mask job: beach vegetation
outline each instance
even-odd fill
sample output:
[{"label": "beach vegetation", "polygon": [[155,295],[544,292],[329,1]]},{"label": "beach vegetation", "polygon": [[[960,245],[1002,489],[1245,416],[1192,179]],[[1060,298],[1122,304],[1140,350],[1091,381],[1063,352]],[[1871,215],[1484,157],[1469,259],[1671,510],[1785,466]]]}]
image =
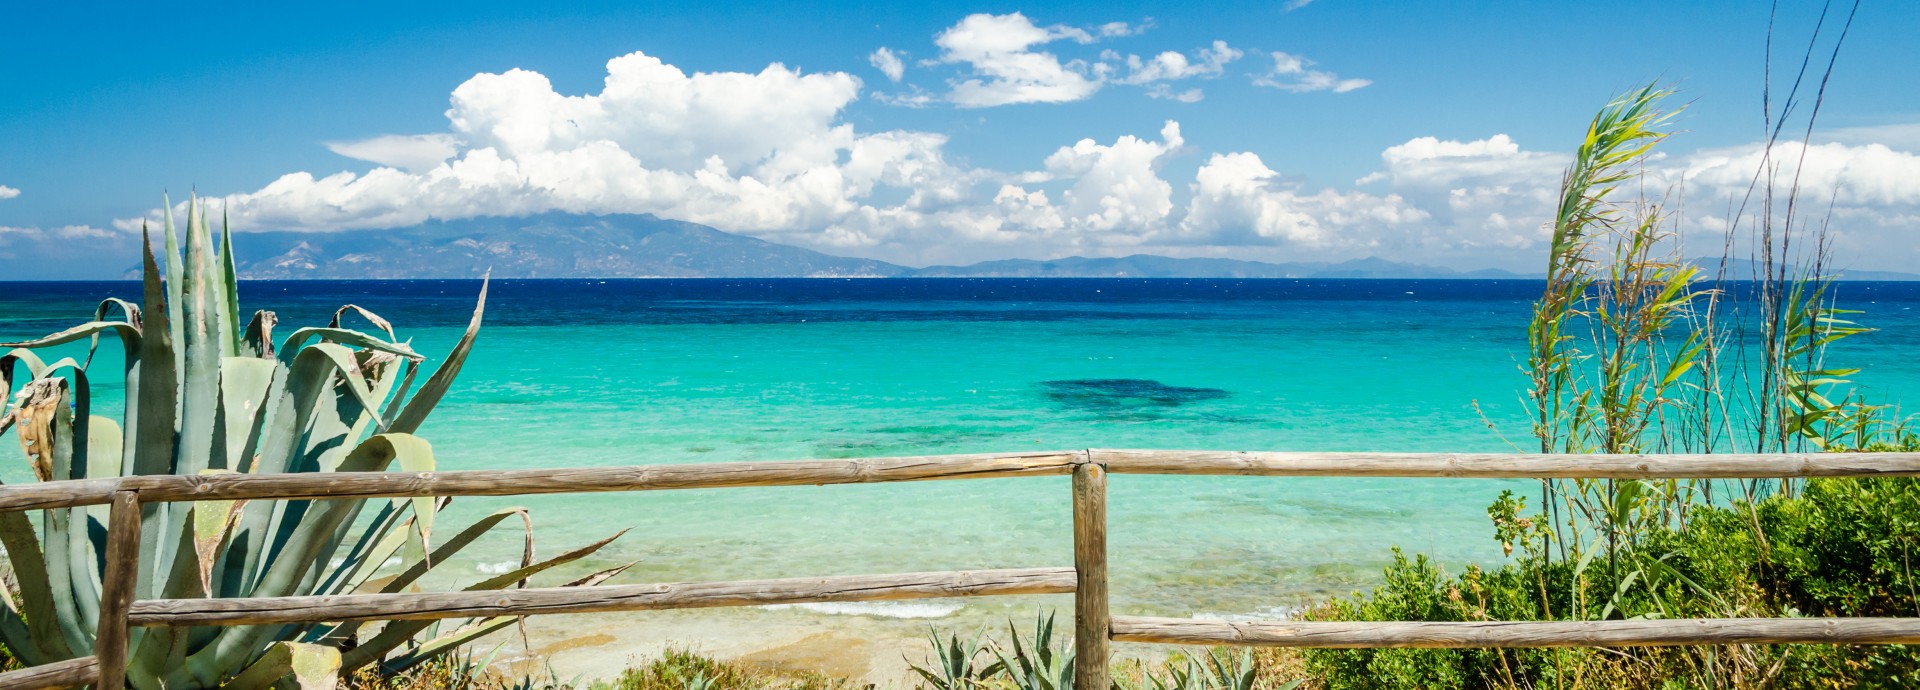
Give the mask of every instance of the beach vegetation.
[{"label": "beach vegetation", "polygon": [[[1528,355],[1523,365],[1535,452],[1580,454],[1673,453],[1915,452],[1920,444],[1893,406],[1871,403],[1853,379],[1859,370],[1833,360],[1835,344],[1872,332],[1838,305],[1827,220],[1810,215],[1789,161],[1763,160],[1748,197],[1734,205],[1715,272],[1687,259],[1675,216],[1679,188],[1650,198],[1648,163],[1667,132],[1666,89],[1646,85],[1607,104],[1592,121],[1562,182],[1545,287],[1527,323]],[[1920,484],[1911,478],[1815,479],[1766,480],[1550,480],[1541,482],[1538,503],[1507,491],[1487,511],[1507,561],[1451,574],[1428,557],[1395,551],[1379,587],[1314,608],[1304,618],[1329,621],[1482,621],[1662,618],[1915,616],[1920,606],[1911,563],[1920,543]],[[1615,649],[1305,650],[1299,653],[1316,686],[1331,688],[1750,688],[1907,687],[1920,685],[1920,655],[1907,646],[1727,645]],[[1809,136],[1823,91],[1806,103],[1799,90],[1815,60],[1810,46],[1801,74],[1781,105],[1768,98],[1769,156],[1791,113],[1804,112]]]},{"label": "beach vegetation", "polygon": [[[428,473],[437,467],[431,445],[416,432],[448,392],[474,344],[484,308],[485,286],[467,329],[451,352],[421,380],[426,361],[379,315],[353,305],[342,306],[325,325],[299,328],[276,340],[277,316],[272,311],[241,312],[230,231],[223,222],[216,241],[202,203],[189,202],[183,239],[168,211],[163,221],[163,263],[146,239],[139,303],[110,297],[82,324],[33,341],[0,344],[0,433],[14,432],[38,482],[159,474],[201,475],[402,470]],[[449,501],[424,497],[385,500],[217,501],[144,504],[135,598],[262,597],[405,591],[429,577],[444,579],[456,553],[497,527],[520,527],[524,548],[515,568],[461,586],[470,591],[521,587],[548,570],[588,557],[612,537],[551,558],[536,558],[530,518],[524,509],[504,509],[451,531],[434,520]],[[466,620],[134,629],[130,637],[128,684],[137,689],[332,687],[340,676],[402,672],[516,623],[515,616]],[[87,655],[94,647],[106,543],[107,509],[97,506],[45,511],[36,521],[23,513],[0,513],[0,538],[6,553],[0,642],[21,664],[36,665]],[[123,412],[118,420],[101,414],[92,374],[103,336],[119,340],[121,355],[98,358],[124,381]],[[592,586],[620,571],[616,567],[569,583]],[[369,328],[348,328],[349,317]]]}]

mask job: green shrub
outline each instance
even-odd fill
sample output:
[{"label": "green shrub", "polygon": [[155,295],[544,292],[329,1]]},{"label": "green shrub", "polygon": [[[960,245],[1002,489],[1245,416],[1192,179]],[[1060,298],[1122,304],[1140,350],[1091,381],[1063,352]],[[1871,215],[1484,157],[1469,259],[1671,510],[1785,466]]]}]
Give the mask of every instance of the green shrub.
[{"label": "green shrub", "polygon": [[[1469,568],[1454,578],[1423,556],[1409,557],[1397,551],[1380,587],[1315,609],[1308,618],[1333,621],[1572,620],[1633,617],[1915,616],[1920,607],[1911,561],[1920,551],[1920,478],[1812,479],[1798,496],[1774,496],[1749,505],[1695,506],[1682,529],[1654,528],[1637,536],[1637,546],[1613,569],[1589,563],[1584,572],[1540,549],[1521,551],[1496,569]],[[1639,648],[1619,650],[1310,650],[1304,653],[1307,670],[1328,689],[1395,688],[1604,687],[1675,688],[1759,686],[1793,688],[1920,686],[1920,649],[1904,646],[1771,645],[1716,648]]]}]

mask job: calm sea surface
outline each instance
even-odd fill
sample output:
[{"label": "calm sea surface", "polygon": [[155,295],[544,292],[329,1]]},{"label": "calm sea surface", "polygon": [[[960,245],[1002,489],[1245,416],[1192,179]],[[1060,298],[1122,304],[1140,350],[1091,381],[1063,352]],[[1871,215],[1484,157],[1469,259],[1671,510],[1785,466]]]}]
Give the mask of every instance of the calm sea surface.
[{"label": "calm sea surface", "polygon": [[[823,458],[1101,447],[1290,450],[1503,451],[1526,438],[1519,363],[1528,304],[1539,288],[1530,281],[952,280],[496,281],[479,344],[451,397],[424,427],[443,469],[516,468]],[[599,561],[639,560],[624,582],[1071,564],[1067,483],[1064,477],[858,486],[664,492],[456,501],[455,518],[516,504],[533,507],[543,554],[631,528]],[[1395,545],[1456,564],[1500,558],[1484,510],[1503,486],[1531,492],[1536,484],[1451,480],[1117,477],[1110,482],[1115,606],[1128,612],[1255,614],[1372,583]],[[458,337],[479,286],[470,281],[248,283],[242,286],[242,308],[278,310],[283,335],[296,326],[322,324],[340,304],[355,303],[389,317],[418,350],[437,360]],[[1920,396],[1920,283],[1847,283],[1841,299],[1879,332],[1849,342],[1833,356],[1854,367],[1876,401]],[[84,321],[102,296],[138,297],[131,283],[0,283],[0,341],[37,336]],[[471,548],[458,568],[495,572],[519,553],[515,535],[504,532]],[[94,376],[104,414],[118,415],[117,348],[104,348]],[[11,437],[0,451],[0,479],[19,483],[30,476]],[[928,604],[890,610],[899,615],[937,615],[958,605]]]}]

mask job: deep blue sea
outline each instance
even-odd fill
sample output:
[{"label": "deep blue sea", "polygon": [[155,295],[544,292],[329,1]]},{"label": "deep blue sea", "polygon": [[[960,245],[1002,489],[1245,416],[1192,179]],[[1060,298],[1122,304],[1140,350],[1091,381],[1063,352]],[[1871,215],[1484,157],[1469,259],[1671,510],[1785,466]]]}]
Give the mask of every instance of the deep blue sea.
[{"label": "deep blue sea", "polygon": [[[480,341],[454,392],[423,429],[444,469],[550,467],[1117,447],[1288,450],[1503,451],[1526,442],[1520,363],[1526,314],[1540,286],[1530,281],[990,279],[496,281]],[[1067,483],[1063,477],[883,485],[534,497],[513,501],[533,507],[543,553],[632,527],[599,561],[640,560],[624,582],[1071,564]],[[1110,484],[1115,607],[1127,612],[1246,614],[1279,609],[1372,583],[1395,545],[1457,564],[1500,559],[1484,509],[1503,486],[1530,490],[1535,484],[1450,480],[1117,477]],[[279,311],[282,335],[301,325],[323,324],[336,306],[353,302],[386,316],[418,350],[436,359],[458,338],[480,285],[472,281],[244,283],[241,306]],[[1834,351],[1876,401],[1897,402],[1920,393],[1920,283],[1844,283],[1840,300],[1877,332],[1853,339]],[[85,321],[102,296],[138,297],[132,283],[0,283],[0,341],[37,336]],[[518,555],[518,538],[505,532],[472,548],[458,567],[494,572]],[[103,401],[119,398],[111,348],[105,348],[93,380]],[[30,476],[13,440],[0,453],[0,478],[16,483]],[[444,525],[508,502],[460,499]],[[926,603],[897,609],[898,615],[939,615],[961,605]]]}]

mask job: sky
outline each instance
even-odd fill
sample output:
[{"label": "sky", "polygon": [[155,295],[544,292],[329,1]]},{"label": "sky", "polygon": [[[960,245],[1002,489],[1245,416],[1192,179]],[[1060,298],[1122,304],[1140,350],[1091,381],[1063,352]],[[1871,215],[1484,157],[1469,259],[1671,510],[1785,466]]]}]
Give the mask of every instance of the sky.
[{"label": "sky", "polygon": [[[384,229],[438,219],[542,213],[649,213],[838,254],[920,265],[997,259],[1136,254],[1331,261],[1371,256],[1449,266],[1539,271],[1555,187],[1588,120],[1611,97],[1653,79],[1676,88],[1674,135],[1648,169],[1649,193],[1682,210],[1691,243],[1714,247],[1761,160],[1768,2],[1365,2],[1355,0],[1183,3],[470,2],[205,4],[188,12],[162,4],[9,3],[0,18],[0,244],[129,234],[158,212],[163,194],[199,193],[227,211],[236,231]],[[1862,0],[1807,146],[1791,135],[1773,152],[1824,212],[1841,266],[1895,270],[1920,266],[1920,92],[1919,2]],[[1776,107],[1813,35],[1821,3],[1783,0],[1773,21]],[[1818,39],[1819,68],[1852,5],[1837,1]]]}]

